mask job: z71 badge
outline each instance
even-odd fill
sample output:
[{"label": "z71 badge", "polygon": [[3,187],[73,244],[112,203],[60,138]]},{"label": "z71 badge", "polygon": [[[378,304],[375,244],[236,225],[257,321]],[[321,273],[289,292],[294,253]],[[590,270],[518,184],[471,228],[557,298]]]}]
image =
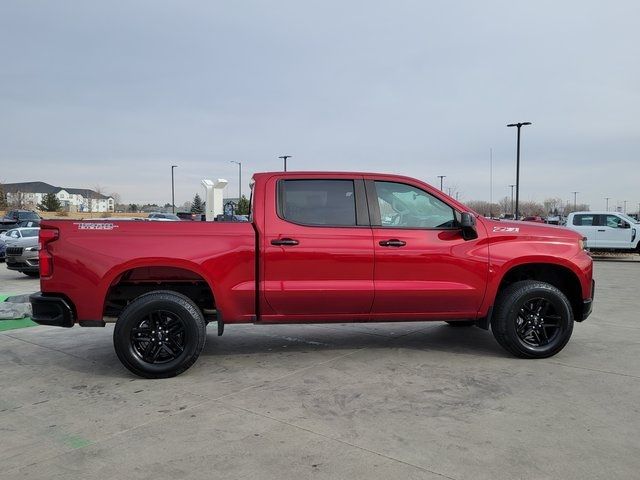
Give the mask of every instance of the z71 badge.
[{"label": "z71 badge", "polygon": [[74,223],[78,226],[78,230],[113,230],[114,228],[118,228],[118,225],[111,223],[100,222],[92,223],[86,223]]},{"label": "z71 badge", "polygon": [[519,227],[493,227],[493,232],[496,233],[515,233],[519,232]]}]

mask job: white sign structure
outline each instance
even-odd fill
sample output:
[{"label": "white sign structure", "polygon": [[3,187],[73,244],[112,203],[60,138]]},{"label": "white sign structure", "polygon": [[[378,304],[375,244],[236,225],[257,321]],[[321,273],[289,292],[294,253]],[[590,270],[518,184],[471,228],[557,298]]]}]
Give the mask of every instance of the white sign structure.
[{"label": "white sign structure", "polygon": [[205,190],[205,199],[206,205],[205,212],[207,221],[213,221],[217,215],[223,214],[223,191],[229,182],[224,179],[218,179],[215,181],[207,179],[203,179],[201,182]]}]

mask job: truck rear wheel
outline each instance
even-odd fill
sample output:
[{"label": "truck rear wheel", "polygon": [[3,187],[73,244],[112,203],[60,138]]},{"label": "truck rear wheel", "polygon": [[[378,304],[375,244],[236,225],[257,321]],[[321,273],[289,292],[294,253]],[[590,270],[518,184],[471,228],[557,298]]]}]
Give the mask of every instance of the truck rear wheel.
[{"label": "truck rear wheel", "polygon": [[505,289],[499,296],[491,323],[493,335],[501,346],[516,356],[524,358],[545,358],[555,355],[564,348],[571,336],[574,322],[572,308],[566,296],[557,288],[544,282],[527,280],[514,283]]},{"label": "truck rear wheel", "polygon": [[195,363],[204,346],[206,335],[206,325],[202,312],[187,296],[171,291],[157,291],[144,294],[133,301],[123,310],[116,323],[113,337],[116,354],[125,367],[137,375],[147,378],[166,378],[179,375]]}]

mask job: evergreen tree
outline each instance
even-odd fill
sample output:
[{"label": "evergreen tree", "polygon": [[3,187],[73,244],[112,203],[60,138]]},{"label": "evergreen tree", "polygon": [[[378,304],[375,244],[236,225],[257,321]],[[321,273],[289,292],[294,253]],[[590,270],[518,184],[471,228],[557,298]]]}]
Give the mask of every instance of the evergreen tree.
[{"label": "evergreen tree", "polygon": [[0,182],[0,210],[3,210],[7,208],[8,204],[6,194],[4,190],[3,186]]},{"label": "evergreen tree", "polygon": [[202,214],[204,209],[202,201],[199,195],[200,194],[196,194],[193,199],[191,209],[191,213],[198,214]]},{"label": "evergreen tree", "polygon": [[51,212],[56,212],[60,210],[62,206],[58,198],[55,193],[48,193],[44,195],[41,205],[40,204],[36,207],[42,211]]},{"label": "evergreen tree", "polygon": [[236,214],[239,215],[248,215],[250,212],[250,204],[248,199],[243,195],[241,199],[240,198],[236,207]]}]

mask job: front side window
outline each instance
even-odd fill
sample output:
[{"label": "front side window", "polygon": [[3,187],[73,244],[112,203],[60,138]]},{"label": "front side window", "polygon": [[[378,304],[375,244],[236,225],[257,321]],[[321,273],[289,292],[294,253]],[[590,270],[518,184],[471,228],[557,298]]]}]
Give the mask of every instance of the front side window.
[{"label": "front side window", "polygon": [[279,213],[283,219],[300,224],[318,226],[356,226],[356,209],[354,189],[354,182],[350,180],[335,180],[315,179],[313,180],[281,180],[279,186]]},{"label": "front side window", "polygon": [[417,228],[456,228],[455,214],[453,208],[425,191],[406,184],[392,182],[376,181],[375,184],[380,211],[381,223],[382,227]]},{"label": "front side window", "polygon": [[621,218],[615,215],[605,215],[605,218],[603,224],[608,227],[613,228],[620,228],[622,222]]}]

